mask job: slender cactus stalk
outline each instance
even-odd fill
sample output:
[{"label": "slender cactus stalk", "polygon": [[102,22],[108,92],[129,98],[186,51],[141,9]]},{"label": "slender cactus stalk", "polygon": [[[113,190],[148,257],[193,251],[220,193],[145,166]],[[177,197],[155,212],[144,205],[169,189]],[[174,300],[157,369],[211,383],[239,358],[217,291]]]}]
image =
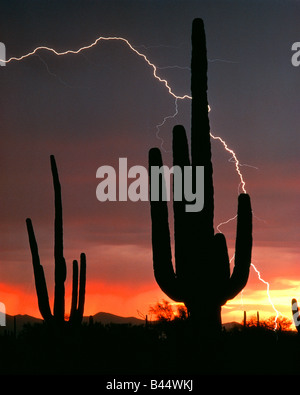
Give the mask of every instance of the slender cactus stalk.
[{"label": "slender cactus stalk", "polygon": [[39,309],[42,316],[45,321],[48,322],[52,321],[53,318],[50,307],[46,281],[43,268],[40,262],[37,243],[36,240],[32,224],[31,219],[27,218],[26,221],[29,240],[32,257],[32,261],[34,273],[35,283]]},{"label": "slender cactus stalk", "polygon": [[51,162],[51,167],[53,180],[55,207],[54,234],[54,248],[55,270],[55,282],[54,305],[54,315],[55,319],[59,322],[63,322],[65,313],[65,289],[64,285],[66,278],[66,263],[63,254],[63,225],[62,208],[61,189],[56,163],[53,154],[50,158]]},{"label": "slender cactus stalk", "polygon": [[86,274],[86,258],[83,252],[80,257],[80,267],[79,290],[79,297],[78,294],[78,263],[75,259],[73,262],[73,272],[72,295],[72,302],[71,307],[70,320],[69,318],[70,323],[77,323],[77,324],[81,323],[83,317],[85,298]]}]

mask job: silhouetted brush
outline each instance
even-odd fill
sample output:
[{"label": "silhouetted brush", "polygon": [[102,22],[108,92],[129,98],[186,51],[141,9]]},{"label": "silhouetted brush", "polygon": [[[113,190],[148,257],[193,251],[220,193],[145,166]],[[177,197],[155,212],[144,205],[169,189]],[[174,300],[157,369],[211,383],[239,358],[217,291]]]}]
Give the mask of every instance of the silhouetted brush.
[{"label": "silhouetted brush", "polygon": [[295,298],[293,299],[292,300],[292,308],[293,320],[296,328],[299,334],[300,334],[300,315],[298,306],[297,301]]},{"label": "silhouetted brush", "polygon": [[[54,302],[53,315],[51,312],[45,276],[43,268],[40,262],[38,248],[32,224],[31,219],[26,219],[27,228],[32,258],[36,289],[38,300],[39,309],[42,316],[46,322],[54,322],[61,325],[64,321],[65,311],[65,288],[64,284],[66,279],[66,264],[63,252],[63,230],[62,207],[61,190],[55,158],[52,154],[50,157],[54,190],[55,210],[54,233],[54,251],[55,273],[54,279],[55,283]],[[72,301],[69,323],[80,323],[83,316],[85,296],[86,270],[86,258],[83,252],[80,257],[79,299],[78,296],[78,261],[73,261],[73,268]]]},{"label": "silhouetted brush", "polygon": [[[180,166],[183,175],[183,167],[191,165],[195,172],[195,166],[204,166],[204,208],[198,212],[185,212],[186,201],[173,201],[175,252],[175,271],[173,266],[171,249],[167,202],[162,200],[151,202],[152,238],[153,260],[155,278],[162,290],[172,299],[178,302],[184,302],[189,311],[192,320],[206,327],[208,331],[221,329],[221,307],[226,301],[235,297],[246,285],[248,278],[251,261],[252,241],[252,214],[249,194],[241,193],[238,198],[237,229],[235,252],[235,262],[233,271],[230,276],[230,266],[225,236],[220,233],[214,234],[213,220],[214,212],[213,172],[211,158],[210,131],[208,112],[207,87],[207,66],[206,43],[203,22],[200,18],[193,21],[192,34],[191,89],[192,95],[191,148],[191,161],[189,157],[189,150],[186,133],[183,126],[175,126],[173,130],[173,166]],[[151,188],[151,166],[163,166],[161,151],[157,148],[152,148],[149,153],[150,190]],[[160,184],[165,189],[165,183],[162,177]]]}]

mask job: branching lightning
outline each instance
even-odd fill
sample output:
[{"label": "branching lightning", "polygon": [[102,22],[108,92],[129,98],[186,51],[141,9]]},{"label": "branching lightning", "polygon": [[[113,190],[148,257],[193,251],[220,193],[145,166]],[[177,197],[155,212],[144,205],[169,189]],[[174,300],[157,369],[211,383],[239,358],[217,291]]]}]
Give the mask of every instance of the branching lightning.
[{"label": "branching lightning", "polygon": [[225,150],[231,154],[233,159],[234,159],[236,171],[240,178],[240,184],[244,193],[246,193],[245,182],[243,178],[243,176],[240,170],[240,163],[234,151],[228,147],[227,143],[220,137],[219,136],[215,136],[211,133],[210,132],[211,137],[215,140],[219,140],[223,145],[225,149]]},{"label": "branching lightning", "polygon": [[146,55],[140,52],[132,46],[128,40],[124,38],[120,37],[106,37],[100,36],[92,43],[88,45],[82,47],[76,50],[68,50],[60,52],[50,47],[45,46],[41,46],[37,47],[32,51],[26,54],[19,57],[12,57],[7,60],[0,59],[0,62],[3,62],[7,64],[13,61],[21,61],[35,54],[39,51],[43,50],[54,53],[57,56],[62,56],[70,54],[78,54],[91,48],[95,46],[101,41],[121,41],[125,43],[132,51],[140,57],[144,59],[144,60],[153,70],[153,74],[156,79],[160,82],[164,84],[168,91],[170,95],[171,95],[175,98],[183,100],[187,98],[191,100],[191,96],[187,95],[179,96],[174,93],[173,92],[166,79],[163,79],[157,75],[157,67],[148,59]]},{"label": "branching lightning", "polygon": [[277,328],[277,320],[279,315],[281,315],[280,313],[275,307],[271,299],[269,291],[270,286],[268,282],[261,278],[261,276],[260,272],[255,266],[252,262],[251,265],[257,274],[260,281],[267,285],[267,293],[269,301],[272,307],[276,313],[276,315],[274,323],[274,332]]},{"label": "branching lightning", "polygon": [[171,65],[173,66],[157,66],[157,69],[161,70],[172,69],[188,70],[189,70],[190,72],[191,68],[187,66]]},{"label": "branching lightning", "polygon": [[216,230],[220,233],[222,233],[220,229],[220,227],[226,224],[227,224],[232,221],[236,219],[237,217],[237,215],[235,215],[235,216],[231,218],[226,221],[219,223],[216,228],[218,229]]},{"label": "branching lightning", "polygon": [[[183,69],[191,69],[187,67],[174,66],[158,67],[148,59],[146,55],[140,52],[126,39],[122,37],[106,37],[100,36],[93,42],[76,50],[69,49],[65,51],[60,52],[50,47],[44,46],[40,46],[28,53],[19,57],[10,57],[8,60],[0,59],[0,62],[7,64],[16,61],[21,61],[35,55],[40,51],[47,51],[52,53],[57,56],[62,56],[72,54],[76,55],[94,47],[101,41],[120,41],[126,44],[134,53],[140,57],[152,68],[154,77],[166,87],[169,93],[175,100],[175,110],[174,114],[164,117],[163,121],[155,127],[157,128],[156,137],[161,140],[163,145],[163,139],[159,135],[160,129],[168,120],[176,117],[178,113],[178,100],[191,99],[193,98],[187,94],[183,95],[176,95],[171,88],[167,80],[160,77],[156,74],[158,69],[176,68]],[[246,193],[246,184],[240,169],[241,166],[251,166],[241,164],[238,159],[235,152],[231,149],[223,139],[210,133],[210,135],[214,140],[218,140],[222,144],[224,148],[231,156],[229,160],[234,162],[236,171],[240,179],[239,189],[241,185],[242,192]],[[269,301],[276,313],[275,326],[275,330],[277,327],[277,319],[280,313],[276,309],[271,299],[269,292],[269,283],[263,279],[261,277],[260,273],[252,262],[251,265],[257,274],[260,281],[267,285],[267,292]],[[208,62],[215,62],[238,63],[232,61],[221,59],[209,59]],[[234,220],[238,216],[234,216],[233,218],[221,223],[217,227],[217,229],[220,233],[220,227]],[[46,66],[48,73],[56,77],[58,77],[49,70],[47,64],[40,58]],[[141,46],[147,49],[151,47]],[[230,261],[235,257],[233,256]]]},{"label": "branching lightning", "polygon": [[175,110],[174,114],[167,116],[165,116],[163,120],[160,124],[156,125],[156,135],[157,139],[161,140],[161,147],[165,152],[169,152],[163,148],[164,141],[163,138],[159,136],[160,130],[161,127],[170,119],[174,119],[178,114],[178,98],[175,98]]},{"label": "branching lightning", "polygon": [[235,61],[219,58],[215,58],[213,59],[208,59],[208,62],[212,63],[217,62],[219,62],[232,64],[240,63]]},{"label": "branching lightning", "polygon": [[[267,293],[268,299],[272,307],[276,314],[274,322],[274,332],[277,328],[277,320],[280,314],[281,315],[282,315],[275,307],[271,299],[270,292],[270,286],[269,282],[268,282],[261,277],[261,273],[260,272],[253,263],[251,263],[251,267],[253,268],[257,275],[259,280],[264,283],[267,287]],[[222,233],[221,232],[220,227],[229,223],[237,218],[237,215],[234,216],[226,221],[220,223],[217,227],[218,232]],[[241,292],[241,303],[243,306],[243,300],[242,296],[243,290]],[[230,264],[233,260],[235,255],[234,253],[230,260]]]},{"label": "branching lightning", "polygon": [[48,65],[45,60],[41,58],[42,57],[37,54],[34,55],[45,65],[48,74],[53,77],[57,79],[60,83],[69,88],[73,88],[69,85],[64,81],[56,74],[51,71]]}]

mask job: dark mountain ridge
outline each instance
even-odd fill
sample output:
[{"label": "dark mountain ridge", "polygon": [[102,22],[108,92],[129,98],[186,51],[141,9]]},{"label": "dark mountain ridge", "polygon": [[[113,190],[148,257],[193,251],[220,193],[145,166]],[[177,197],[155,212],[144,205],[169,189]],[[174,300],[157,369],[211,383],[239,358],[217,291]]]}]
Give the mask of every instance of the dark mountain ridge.
[{"label": "dark mountain ridge", "polygon": [[[100,312],[90,316],[83,316],[83,323],[88,323],[91,318],[91,316],[94,323],[98,322],[104,325],[111,324],[122,324],[141,325],[145,324],[145,320],[140,319],[135,317],[124,317],[109,313],[105,312]],[[43,322],[43,319],[35,317],[28,315],[23,315],[19,314],[15,316],[10,315],[6,314],[6,326],[0,326],[0,335],[6,331],[12,332],[16,331],[17,335],[20,332],[25,324],[39,324]],[[222,324],[226,330],[237,329],[241,328],[242,325],[236,322],[230,322]]]}]

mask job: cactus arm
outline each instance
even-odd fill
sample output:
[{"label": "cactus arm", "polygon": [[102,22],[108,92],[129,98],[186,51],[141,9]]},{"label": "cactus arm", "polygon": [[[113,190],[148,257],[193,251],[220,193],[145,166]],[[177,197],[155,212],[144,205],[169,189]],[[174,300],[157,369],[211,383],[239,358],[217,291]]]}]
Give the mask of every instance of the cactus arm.
[{"label": "cactus arm", "polygon": [[[179,295],[177,281],[172,262],[172,258],[170,238],[170,233],[168,219],[168,211],[167,202],[161,200],[155,201],[150,198],[151,219],[152,225],[152,241],[153,263],[154,275],[158,284],[165,293],[172,299],[176,301],[182,301],[181,295]],[[162,167],[162,159],[160,150],[156,148],[152,148],[149,152],[149,165],[150,187],[150,196],[151,194],[151,184],[152,180],[151,173],[151,167],[154,166]],[[161,188],[166,187],[163,176],[161,182]]]},{"label": "cactus arm", "polygon": [[85,300],[86,282],[86,257],[84,253],[81,253],[80,260],[80,270],[79,287],[78,308],[77,307],[78,315],[78,319],[81,323],[83,316]]},{"label": "cactus arm", "polygon": [[300,318],[299,309],[296,298],[292,299],[292,308],[293,320],[296,328],[299,334],[300,334]]},{"label": "cactus arm", "polygon": [[27,217],[26,222],[29,239],[30,246],[32,257],[32,261],[34,273],[35,283],[38,300],[38,304],[40,312],[43,318],[46,322],[50,322],[53,317],[50,309],[49,300],[44,272],[42,265],[40,264],[40,260],[38,250],[38,248],[34,232],[31,220]]},{"label": "cactus arm", "polygon": [[79,295],[78,292],[78,264],[77,260],[73,260],[73,269],[72,292],[72,299],[70,317],[69,321],[73,324],[80,324],[82,320],[83,316],[85,299],[86,275],[86,257],[83,252],[80,257],[80,265],[79,288]]},{"label": "cactus arm", "polygon": [[54,317],[59,321],[64,321],[64,314],[65,308],[64,303],[65,291],[64,284],[66,277],[66,265],[65,260],[63,254],[63,230],[62,209],[61,188],[59,180],[57,168],[54,156],[52,154],[50,158],[51,163],[51,167],[53,180],[54,191],[55,205],[55,213],[54,230],[55,234],[54,239],[54,246],[55,268],[55,282],[54,305]]},{"label": "cactus arm", "polygon": [[226,303],[227,300],[225,295],[226,295],[228,287],[230,276],[230,265],[227,246],[226,240],[225,236],[221,233],[217,233],[214,237],[213,244],[212,255],[212,260],[214,264],[214,271],[213,276],[214,288],[219,291],[214,293],[214,301],[220,306]]},{"label": "cactus arm", "polygon": [[227,299],[232,299],[244,288],[248,280],[251,262],[252,240],[252,214],[250,196],[247,194],[243,193],[239,195],[238,202],[237,229],[236,234],[235,257],[235,262],[233,271],[229,282]]},{"label": "cactus arm", "polygon": [[70,322],[75,318],[77,309],[78,287],[78,264],[77,260],[74,260],[73,263],[73,267],[72,286],[72,296],[71,307],[70,316],[69,320]]}]

